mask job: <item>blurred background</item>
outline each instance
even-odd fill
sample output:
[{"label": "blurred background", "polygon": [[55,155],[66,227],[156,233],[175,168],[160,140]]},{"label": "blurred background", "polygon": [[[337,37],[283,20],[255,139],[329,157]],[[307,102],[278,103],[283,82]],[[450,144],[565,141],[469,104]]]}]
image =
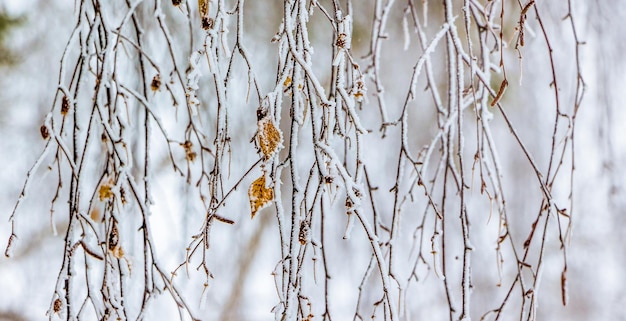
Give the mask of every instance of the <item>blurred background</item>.
[{"label": "blurred background", "polygon": [[[558,248],[547,249],[538,312],[538,320],[626,320],[626,243],[623,239],[626,226],[626,142],[624,102],[626,49],[622,27],[626,18],[626,3],[618,0],[594,1],[572,0],[578,36],[584,44],[581,48],[581,66],[587,87],[581,109],[577,117],[574,202],[571,212],[573,232],[568,250],[568,306],[562,307],[560,273],[563,260]],[[59,63],[74,23],[75,1],[0,0],[0,169],[0,239],[5,245],[12,231],[8,219],[19,196],[28,171],[45,146],[39,129],[51,107],[59,77]],[[253,221],[248,220],[247,197],[242,187],[227,209],[237,221],[234,227],[214,230],[211,258],[213,279],[205,292],[200,277],[182,277],[175,281],[186,292],[194,310],[206,320],[273,320],[272,307],[278,302],[272,274],[280,257],[274,210],[265,210]],[[63,205],[57,205],[53,219],[50,214],[50,201],[54,197],[57,174],[44,168],[33,174],[30,191],[20,210],[20,241],[11,258],[0,256],[0,320],[44,320],[49,307],[63,256],[63,233],[53,234],[51,222],[60,228],[67,223],[67,214]],[[502,100],[520,134],[543,170],[548,157],[552,120],[546,118],[545,101],[552,99],[547,74],[550,68],[539,39],[541,31],[528,32],[522,63],[516,68],[516,52],[508,52],[510,78],[516,80]],[[193,201],[197,196],[190,185],[163,164],[154,175],[153,231],[158,257],[167,271],[173,271],[185,258],[185,247],[201,222],[201,207]],[[332,307],[337,320],[351,320],[354,315],[358,286],[371,255],[363,246],[364,233],[356,227],[351,241],[341,241],[345,222],[338,218],[330,236],[338,242],[329,252],[346,264],[335,267]],[[496,115],[494,128],[506,174],[509,212],[525,231],[536,213],[538,195],[529,169],[507,129]],[[281,1],[246,2],[247,19],[245,29],[251,33],[245,45],[252,55],[261,87],[270,88],[275,76],[274,48],[270,41],[280,24]],[[473,318],[477,320],[501,301],[505,289],[496,286],[498,278],[494,275],[496,238],[490,233],[494,228],[484,213],[483,219],[474,221],[476,254]],[[568,20],[563,19],[567,4],[537,0],[553,43],[557,74],[564,75],[559,90],[566,104],[572,104],[575,87],[575,49]],[[403,41],[387,42],[383,58],[388,104],[392,106],[403,102],[411,68],[418,57],[415,40],[405,52]],[[447,320],[447,306],[436,276],[428,272],[407,303],[407,320]],[[355,14],[352,49],[359,60],[368,54],[374,0]],[[232,110],[231,119],[235,132],[233,149],[247,147],[255,131],[242,125],[255,119],[256,106],[246,106],[240,96],[241,108]],[[152,304],[157,307],[145,318],[149,320],[168,320],[179,317],[170,299],[159,297]],[[325,26],[310,30],[319,65],[328,64],[329,50],[323,46]],[[238,155],[233,167],[237,177],[259,157],[252,150]],[[388,25],[390,35],[402,40],[401,6],[397,5]],[[376,128],[374,96],[361,114],[367,128]],[[392,149],[392,158],[374,147],[364,153],[385,162],[396,162],[397,147]],[[181,12],[165,1],[163,11],[174,27]],[[428,129],[433,115],[412,118],[412,128]],[[392,188],[393,179],[382,175],[378,180],[382,191]],[[432,2],[428,14],[433,17],[441,16],[441,9]],[[393,200],[381,194],[379,201],[381,208],[388,207]],[[172,27],[173,35],[186,32],[184,25],[179,29]],[[311,24],[324,19],[318,14],[311,17]],[[328,79],[327,71],[320,71],[320,79]],[[375,92],[374,85],[368,84],[369,94]],[[411,240],[411,231],[407,227],[406,240]],[[429,40],[438,30],[428,30]],[[364,300],[373,302],[381,298],[374,296]],[[490,272],[481,272],[482,263]],[[519,319],[518,314],[504,320]]]}]

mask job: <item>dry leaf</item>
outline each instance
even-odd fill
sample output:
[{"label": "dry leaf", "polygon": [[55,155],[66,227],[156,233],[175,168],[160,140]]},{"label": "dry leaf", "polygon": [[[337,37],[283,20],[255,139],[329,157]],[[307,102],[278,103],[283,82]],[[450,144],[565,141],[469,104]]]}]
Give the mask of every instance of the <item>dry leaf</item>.
[{"label": "dry leaf", "polygon": [[209,0],[198,0],[198,7],[200,15],[202,27],[204,30],[208,30],[213,28],[213,19],[209,17]]},{"label": "dry leaf", "polygon": [[266,188],[265,183],[265,174],[255,180],[251,184],[248,191],[248,195],[250,200],[251,216],[253,219],[257,212],[266,207],[270,205],[274,197],[273,189],[272,187]]},{"label": "dry leaf", "polygon": [[118,259],[120,259],[124,258],[124,252],[121,246],[116,246],[115,248],[111,249],[111,252],[114,257]]},{"label": "dry leaf", "polygon": [[53,307],[53,312],[59,314],[61,310],[63,305],[61,300],[58,298],[54,300]]},{"label": "dry leaf", "polygon": [[162,82],[159,74],[156,74],[153,78],[151,83],[151,87],[152,91],[156,91],[159,90],[160,87]]},{"label": "dry leaf", "polygon": [[119,245],[119,232],[117,226],[117,224],[114,220],[110,231],[108,237],[108,246],[109,250],[112,250]]},{"label": "dry leaf", "polygon": [[305,221],[302,221],[300,225],[300,229],[298,238],[301,245],[304,245],[310,241],[310,229],[309,222]]},{"label": "dry leaf", "polygon": [[214,23],[214,19],[207,16],[204,17],[202,17],[201,25],[204,30],[208,30],[213,29]]},{"label": "dry leaf", "polygon": [[126,193],[124,188],[122,186],[120,189],[120,199],[123,205],[127,204]]},{"label": "dry leaf", "polygon": [[62,98],[61,109],[61,114],[65,116],[69,112],[70,104],[69,99],[68,97],[64,95]]},{"label": "dry leaf", "polygon": [[180,144],[184,149],[185,150],[186,158],[188,161],[193,162],[195,159],[197,155],[193,150],[193,145],[191,141],[188,140],[183,143]]},{"label": "dry leaf", "polygon": [[123,251],[119,241],[119,232],[117,226],[117,224],[114,220],[112,225],[111,230],[108,237],[108,247],[109,251],[113,254],[113,256],[119,259],[124,257],[124,251]]},{"label": "dry leaf", "polygon": [[102,201],[110,199],[114,197],[114,194],[112,190],[112,182],[108,182],[100,186],[98,194],[99,196],[100,201]]},{"label": "dry leaf", "polygon": [[492,107],[494,107],[501,99],[502,98],[505,91],[508,86],[508,83],[507,79],[504,79],[501,84],[499,90],[497,94],[494,98],[490,105]]},{"label": "dry leaf", "polygon": [[40,133],[43,139],[46,140],[50,137],[50,134],[48,128],[44,125],[43,124],[40,128]]},{"label": "dry leaf", "polygon": [[356,88],[353,89],[353,94],[357,102],[362,102],[365,95],[365,91],[366,91],[365,85],[362,79],[358,79],[356,83]]},{"label": "dry leaf", "polygon": [[282,132],[275,126],[274,122],[271,117],[267,116],[258,121],[258,130],[257,137],[260,148],[265,160],[270,159],[278,150],[282,145]]},{"label": "dry leaf", "polygon": [[209,1],[207,0],[198,0],[198,6],[201,17],[208,15],[209,3]]},{"label": "dry leaf", "polygon": [[101,222],[102,220],[102,214],[100,210],[101,209],[95,208],[91,211],[90,215],[91,219],[95,222]]},{"label": "dry leaf", "polygon": [[347,35],[344,33],[340,33],[337,38],[336,42],[336,46],[342,48],[343,48],[346,46],[347,42]]}]

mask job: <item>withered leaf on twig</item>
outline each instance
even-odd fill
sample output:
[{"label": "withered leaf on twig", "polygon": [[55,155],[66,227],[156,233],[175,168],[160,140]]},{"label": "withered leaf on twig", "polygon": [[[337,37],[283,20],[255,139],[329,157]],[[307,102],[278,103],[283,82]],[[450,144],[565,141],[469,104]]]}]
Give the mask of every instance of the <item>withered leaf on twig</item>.
[{"label": "withered leaf on twig", "polygon": [[120,238],[119,231],[117,225],[117,224],[114,220],[110,231],[108,237],[108,248],[112,255],[117,258],[119,259],[124,257],[124,252],[121,246],[120,242]]},{"label": "withered leaf on twig", "polygon": [[159,74],[156,74],[153,78],[151,83],[151,87],[152,91],[156,91],[159,90],[160,87],[162,82]]},{"label": "withered leaf on twig", "polygon": [[112,188],[113,183],[114,182],[110,181],[109,182],[102,184],[99,189],[98,193],[100,201],[103,201],[111,199],[115,196],[114,195]]},{"label": "withered leaf on twig", "polygon": [[283,141],[282,133],[279,128],[276,127],[272,118],[267,116],[258,121],[258,130],[257,134],[258,144],[261,151],[263,155],[265,160],[269,160],[282,146],[282,139]]},{"label": "withered leaf on twig", "polygon": [[201,17],[208,15],[209,5],[209,0],[198,0],[198,6]]},{"label": "withered leaf on twig", "polygon": [[40,133],[43,139],[46,140],[50,137],[50,135],[48,127],[46,125],[42,125],[40,128]]},{"label": "withered leaf on twig", "polygon": [[62,98],[61,109],[61,114],[65,116],[69,112],[70,104],[69,99],[68,97],[64,95]]},{"label": "withered leaf on twig", "polygon": [[197,155],[193,150],[193,145],[191,141],[188,140],[183,143],[180,144],[184,149],[185,150],[186,158],[188,161],[193,162],[195,159]]},{"label": "withered leaf on twig", "polygon": [[62,299],[56,298],[53,304],[53,312],[56,314],[60,313],[63,305],[63,302],[60,300]]},{"label": "withered leaf on twig", "polygon": [[250,200],[251,216],[253,219],[257,212],[266,207],[270,205],[274,197],[273,187],[265,187],[265,175],[263,174],[258,178],[254,181],[251,184],[248,191],[248,195]]},{"label": "withered leaf on twig", "polygon": [[209,17],[209,0],[198,0],[198,5],[201,21],[202,27],[204,30],[208,30],[213,28],[213,19]]}]

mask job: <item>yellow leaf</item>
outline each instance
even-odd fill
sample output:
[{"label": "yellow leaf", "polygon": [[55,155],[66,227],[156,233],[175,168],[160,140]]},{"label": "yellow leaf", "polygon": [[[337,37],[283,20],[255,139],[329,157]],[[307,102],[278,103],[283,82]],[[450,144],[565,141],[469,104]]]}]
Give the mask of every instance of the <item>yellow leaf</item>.
[{"label": "yellow leaf", "polygon": [[289,87],[290,86],[292,82],[292,78],[289,76],[287,76],[283,84],[285,88]]},{"label": "yellow leaf", "polygon": [[258,131],[257,135],[259,146],[263,155],[265,160],[270,159],[278,150],[282,145],[282,132],[275,126],[274,122],[270,116],[266,116],[258,122]]},{"label": "yellow leaf", "polygon": [[198,6],[201,17],[208,15],[209,1],[207,0],[198,0]]},{"label": "yellow leaf", "polygon": [[248,191],[248,195],[250,200],[251,216],[253,219],[257,212],[266,207],[270,205],[274,197],[273,189],[272,187],[266,188],[265,183],[265,174],[255,180],[251,184]]},{"label": "yellow leaf", "polygon": [[114,197],[114,194],[112,190],[111,181],[100,186],[99,193],[98,191],[100,201],[102,201],[110,199]]}]

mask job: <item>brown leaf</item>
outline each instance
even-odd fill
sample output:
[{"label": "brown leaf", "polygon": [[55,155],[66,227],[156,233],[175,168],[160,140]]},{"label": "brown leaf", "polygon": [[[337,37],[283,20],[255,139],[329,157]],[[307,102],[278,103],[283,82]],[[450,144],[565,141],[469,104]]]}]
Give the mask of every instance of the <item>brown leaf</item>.
[{"label": "brown leaf", "polygon": [[119,232],[117,226],[117,224],[114,220],[110,231],[108,237],[108,249],[112,251],[115,248],[119,245]]},{"label": "brown leaf", "polygon": [[258,130],[257,137],[260,148],[265,160],[270,159],[279,149],[282,145],[282,132],[276,127],[272,118],[267,116],[258,121]]},{"label": "brown leaf", "polygon": [[61,114],[65,116],[69,112],[70,104],[69,99],[68,97],[64,95],[62,98],[61,109]]},{"label": "brown leaf", "polygon": [[58,298],[54,300],[53,307],[53,312],[55,313],[59,313],[61,311],[62,307],[62,301]]},{"label": "brown leaf", "polygon": [[159,90],[160,87],[162,82],[159,74],[156,74],[153,78],[151,83],[151,87],[152,91],[156,91]]},{"label": "brown leaf", "polygon": [[121,246],[117,245],[119,246],[117,246],[111,250],[112,255],[116,258],[119,259],[125,258],[124,257],[125,254]]},{"label": "brown leaf", "polygon": [[50,134],[48,128],[44,125],[43,124],[40,128],[40,133],[43,139],[46,140],[50,137]]},{"label": "brown leaf", "polygon": [[212,29],[213,25],[213,19],[209,17],[209,0],[198,0],[198,7],[200,15],[202,28],[206,30]]},{"label": "brown leaf", "polygon": [[191,141],[188,140],[183,143],[179,144],[185,149],[186,157],[186,159],[191,162],[193,162],[195,159],[197,155],[193,150],[193,145]]},{"label": "brown leaf", "polygon": [[264,174],[258,178],[254,181],[251,184],[248,191],[248,195],[250,200],[251,216],[253,219],[257,212],[266,207],[270,205],[274,197],[273,188],[271,187],[267,188],[265,185],[265,174]]},{"label": "brown leaf", "polygon": [[108,238],[108,248],[110,252],[111,252],[113,256],[119,259],[124,257],[124,252],[121,246],[120,242],[120,238],[119,231],[117,227],[117,223],[113,220],[113,224],[109,233]]}]

